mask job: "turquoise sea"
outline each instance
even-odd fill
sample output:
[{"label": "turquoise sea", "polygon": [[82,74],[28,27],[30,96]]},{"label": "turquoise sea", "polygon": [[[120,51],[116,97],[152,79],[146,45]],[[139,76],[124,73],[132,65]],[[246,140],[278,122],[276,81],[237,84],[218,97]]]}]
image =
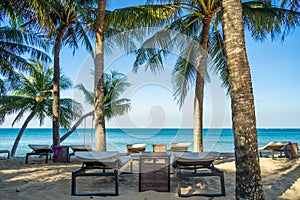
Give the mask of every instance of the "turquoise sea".
[{"label": "turquoise sea", "polygon": [[[126,152],[126,144],[141,143],[147,144],[146,151],[152,151],[152,144],[167,144],[168,148],[172,142],[192,142],[191,151],[193,148],[193,129],[123,129],[107,128],[107,146],[108,150],[117,150],[121,152]],[[234,152],[233,134],[232,129],[204,129],[204,151]],[[17,156],[23,156],[32,150],[28,146],[28,144],[52,144],[52,130],[49,128],[36,128],[34,129],[28,128],[24,133],[19,144],[17,151]],[[271,141],[288,141],[300,143],[300,129],[258,129],[258,137],[259,147],[264,145]],[[88,144],[94,146],[95,139],[94,138],[93,129],[77,129],[70,137],[63,141],[61,145]],[[15,128],[0,128],[0,149],[6,149],[11,150],[13,144],[19,129]],[[61,136],[68,130],[61,129]]]}]

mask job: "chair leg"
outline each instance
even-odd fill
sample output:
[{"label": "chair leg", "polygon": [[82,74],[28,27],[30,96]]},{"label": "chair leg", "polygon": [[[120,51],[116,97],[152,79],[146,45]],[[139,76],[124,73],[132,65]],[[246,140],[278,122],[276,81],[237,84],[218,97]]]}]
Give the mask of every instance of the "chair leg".
[{"label": "chair leg", "polygon": [[115,195],[118,196],[119,194],[119,177],[118,170],[114,170],[114,175],[115,173],[114,177],[115,175]]},{"label": "chair leg", "polygon": [[220,179],[221,183],[221,193],[224,197],[226,195],[225,192],[225,184],[224,175],[224,171],[222,171],[222,173],[220,177],[221,181]]},{"label": "chair leg", "polygon": [[26,157],[25,164],[28,164],[28,160],[29,154],[27,152]]},{"label": "chair leg", "polygon": [[76,195],[76,176],[74,172],[72,172],[71,188],[71,195]]},{"label": "chair leg", "polygon": [[46,155],[46,159],[45,163],[48,163],[48,152]]}]

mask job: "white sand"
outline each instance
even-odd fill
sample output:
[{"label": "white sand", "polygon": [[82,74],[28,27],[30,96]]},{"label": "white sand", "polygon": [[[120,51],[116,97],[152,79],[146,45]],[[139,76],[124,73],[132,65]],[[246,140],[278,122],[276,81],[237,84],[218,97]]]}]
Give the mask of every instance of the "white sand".
[{"label": "white sand", "polygon": [[[0,160],[0,199],[81,199],[110,199],[131,200],[177,199],[184,199],[177,197],[177,178],[171,175],[171,193],[162,193],[151,191],[138,193],[138,174],[123,174],[120,178],[120,196],[116,197],[94,197],[87,196],[83,197],[75,196],[71,196],[71,172],[81,166],[80,162],[66,163],[53,163],[49,160],[49,164],[45,164],[43,159],[37,159],[35,164],[25,164],[25,158],[12,158],[8,161],[4,160]],[[283,158],[277,158],[275,161],[270,158],[260,158],[265,195],[266,199],[300,199],[300,162],[298,159],[290,160]],[[216,197],[213,199],[235,199],[235,164],[232,157],[227,157],[214,163],[216,167],[225,171],[226,197]],[[108,178],[104,180],[100,178],[91,179],[81,179],[79,183],[82,184],[82,189],[91,187],[98,188],[104,188],[109,187],[113,188],[113,181]],[[209,178],[204,180],[202,186],[216,185],[214,179]],[[188,199],[210,199],[206,197],[193,197]]]}]

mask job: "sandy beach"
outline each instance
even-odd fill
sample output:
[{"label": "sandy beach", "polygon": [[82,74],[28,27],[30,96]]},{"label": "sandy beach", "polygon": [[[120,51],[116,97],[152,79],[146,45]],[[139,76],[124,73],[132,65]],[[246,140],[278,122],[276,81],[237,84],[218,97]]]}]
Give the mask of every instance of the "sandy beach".
[{"label": "sandy beach", "polygon": [[[0,189],[1,195],[0,199],[91,199],[118,199],[122,200],[137,199],[149,200],[160,199],[210,199],[206,197],[178,198],[176,189],[178,180],[172,173],[171,178],[171,193],[153,192],[155,191],[138,192],[138,180],[137,165],[133,174],[122,174],[120,177],[120,195],[116,197],[107,197],[87,196],[83,197],[77,196],[71,196],[71,172],[81,166],[81,163],[77,161],[70,163],[53,163],[51,159],[48,164],[44,164],[44,159],[34,158],[34,164],[25,164],[25,158],[20,157],[7,160],[0,160]],[[266,199],[300,199],[300,161],[297,159],[289,160],[285,158],[278,158],[274,160],[264,157],[260,159],[265,195]],[[226,193],[226,197],[216,197],[213,199],[235,199],[235,166],[234,159],[230,154],[225,154],[215,161],[215,166],[220,169],[224,170],[225,174]],[[92,179],[91,178],[81,180],[83,189],[90,187],[113,188],[114,181],[110,178],[98,178]],[[203,181],[201,187],[204,188],[214,185],[215,180],[208,178]]]}]

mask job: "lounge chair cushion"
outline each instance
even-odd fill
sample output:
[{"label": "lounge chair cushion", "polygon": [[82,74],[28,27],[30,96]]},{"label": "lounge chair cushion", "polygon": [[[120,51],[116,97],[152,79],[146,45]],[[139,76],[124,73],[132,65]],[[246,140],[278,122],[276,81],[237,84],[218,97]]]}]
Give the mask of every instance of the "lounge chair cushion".
[{"label": "lounge chair cushion", "polygon": [[276,150],[281,148],[284,147],[290,143],[288,142],[269,142],[268,144],[262,147],[258,148],[259,151],[268,150]]},{"label": "lounge chair cushion", "polygon": [[75,152],[75,156],[85,163],[91,162],[98,162],[103,164],[109,167],[113,168],[117,168],[121,166],[122,166],[122,160],[120,155],[118,151],[97,152],[83,151],[77,151],[79,152]]}]

